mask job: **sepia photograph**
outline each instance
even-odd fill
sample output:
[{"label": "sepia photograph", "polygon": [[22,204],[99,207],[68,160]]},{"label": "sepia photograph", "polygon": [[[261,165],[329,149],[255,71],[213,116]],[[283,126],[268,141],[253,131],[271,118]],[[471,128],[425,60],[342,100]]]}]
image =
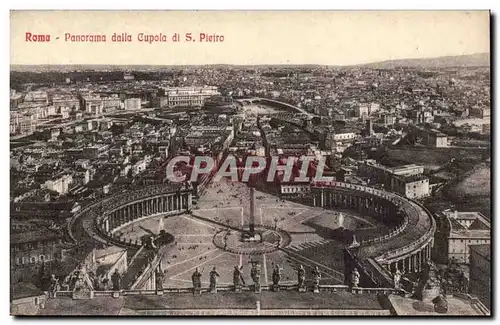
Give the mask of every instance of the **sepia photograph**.
[{"label": "sepia photograph", "polygon": [[491,241],[492,195],[491,187],[492,107],[490,40],[491,13],[487,10],[408,11],[128,10],[10,10],[10,148],[9,165],[10,316],[240,316],[368,316],[487,317],[493,314]]}]

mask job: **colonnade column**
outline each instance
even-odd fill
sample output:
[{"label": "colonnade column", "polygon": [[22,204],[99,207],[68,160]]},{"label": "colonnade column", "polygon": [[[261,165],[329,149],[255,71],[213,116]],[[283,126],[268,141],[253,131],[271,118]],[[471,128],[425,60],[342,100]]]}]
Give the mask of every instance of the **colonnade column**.
[{"label": "colonnade column", "polygon": [[192,194],[190,191],[188,194],[188,210],[191,210],[192,206]]}]

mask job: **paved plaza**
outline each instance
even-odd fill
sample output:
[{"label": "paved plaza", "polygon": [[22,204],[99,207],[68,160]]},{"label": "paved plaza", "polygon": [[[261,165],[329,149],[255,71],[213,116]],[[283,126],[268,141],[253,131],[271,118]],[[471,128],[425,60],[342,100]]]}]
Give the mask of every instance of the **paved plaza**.
[{"label": "paved plaza", "polygon": [[[259,261],[262,266],[261,285],[272,284],[272,273],[276,263],[282,270],[282,284],[295,284],[297,280],[297,267],[302,264],[306,270],[306,282],[312,281],[311,270],[317,266],[322,273],[321,284],[343,284],[343,261],[342,250],[345,245],[334,237],[335,233],[341,226],[347,230],[359,232],[366,231],[372,233],[383,232],[385,227],[372,218],[355,214],[351,211],[335,211],[312,207],[289,201],[285,201],[266,193],[255,191],[255,222],[263,235],[263,243],[254,243],[269,248],[269,252],[255,255],[234,253],[214,244],[214,236],[218,233],[229,232],[227,245],[240,249],[253,246],[253,243],[237,243],[241,229],[248,230],[250,217],[250,189],[244,184],[224,179],[217,183],[213,183],[200,198],[194,207],[192,213],[168,217],[157,216],[136,222],[119,231],[133,240],[150,233],[158,233],[163,229],[175,237],[174,244],[168,249],[163,257],[162,267],[165,272],[164,287],[190,287],[192,274],[197,267],[203,275],[202,284],[208,287],[210,270],[215,266],[220,274],[219,285],[232,285],[233,266],[241,266],[246,284],[252,284],[250,274],[251,261]],[[287,241],[282,241],[278,232],[289,236]]]}]

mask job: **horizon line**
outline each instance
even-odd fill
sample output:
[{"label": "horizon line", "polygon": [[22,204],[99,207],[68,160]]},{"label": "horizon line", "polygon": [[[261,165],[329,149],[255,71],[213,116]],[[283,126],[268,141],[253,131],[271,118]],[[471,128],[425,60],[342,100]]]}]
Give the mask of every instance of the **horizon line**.
[{"label": "horizon line", "polygon": [[269,63],[249,64],[227,63],[216,63],[194,64],[160,64],[156,63],[146,64],[127,64],[87,63],[55,64],[9,64],[10,67],[15,66],[108,66],[112,67],[129,66],[165,66],[169,67],[192,66],[214,66],[218,65],[235,66],[309,66],[342,67],[348,67],[368,65],[374,64],[407,60],[428,60],[453,57],[462,57],[480,55],[490,55],[491,51],[486,52],[477,52],[469,54],[465,54],[449,55],[433,57],[424,57],[410,58],[390,59],[365,63],[345,64],[332,64],[310,63]]}]

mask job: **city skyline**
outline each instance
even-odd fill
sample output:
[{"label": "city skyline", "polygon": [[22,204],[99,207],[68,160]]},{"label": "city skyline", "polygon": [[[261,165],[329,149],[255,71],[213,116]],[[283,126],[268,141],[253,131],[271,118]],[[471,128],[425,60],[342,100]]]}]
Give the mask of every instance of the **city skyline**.
[{"label": "city skyline", "polygon": [[[58,67],[62,66],[67,67],[72,66],[77,67],[81,66],[86,67],[104,67],[123,68],[123,69],[131,67],[171,67],[175,68],[188,67],[215,67],[219,66],[250,67],[317,67],[340,68],[354,68],[394,62],[409,61],[415,62],[417,61],[443,59],[448,59],[453,60],[458,58],[475,57],[479,59],[484,59],[484,56],[488,56],[488,62],[482,62],[476,66],[485,66],[490,64],[489,57],[491,52],[486,52],[460,55],[456,55],[433,57],[405,58],[390,60],[386,60],[350,65],[324,65],[311,63],[307,64],[271,64],[273,63],[265,64],[266,63],[251,65],[218,63],[208,64],[171,65],[163,64],[84,64],[10,64],[11,70],[14,70],[19,67]],[[483,56],[483,58],[478,57]]]}]

